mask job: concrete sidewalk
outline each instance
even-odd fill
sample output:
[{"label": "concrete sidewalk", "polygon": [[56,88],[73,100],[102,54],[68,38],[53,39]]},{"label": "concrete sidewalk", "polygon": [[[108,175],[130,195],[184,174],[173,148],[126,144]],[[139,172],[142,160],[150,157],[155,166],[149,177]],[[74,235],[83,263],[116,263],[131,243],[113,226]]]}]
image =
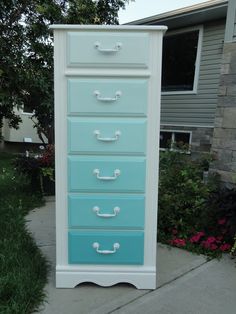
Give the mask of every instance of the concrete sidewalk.
[{"label": "concrete sidewalk", "polygon": [[32,233],[38,245],[51,263],[52,269],[50,275],[49,282],[45,288],[47,293],[47,301],[42,308],[40,313],[47,314],[106,314],[110,313],[135,314],[206,314],[236,314],[236,263],[227,256],[219,261],[215,260],[207,262],[205,258],[176,248],[169,248],[166,246],[158,245],[158,256],[157,260],[158,278],[158,287],[155,291],[145,290],[138,290],[131,285],[125,284],[120,284],[106,288],[91,284],[82,284],[73,289],[56,289],[54,272],[55,266],[55,204],[53,198],[47,198],[46,206],[34,210],[26,217],[29,229]]}]

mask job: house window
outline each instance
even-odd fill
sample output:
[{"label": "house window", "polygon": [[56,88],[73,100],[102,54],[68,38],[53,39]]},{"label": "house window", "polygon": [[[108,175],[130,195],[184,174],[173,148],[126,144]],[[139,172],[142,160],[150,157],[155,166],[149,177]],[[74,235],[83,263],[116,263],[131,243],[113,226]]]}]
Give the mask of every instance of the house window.
[{"label": "house window", "polygon": [[177,131],[167,130],[161,130],[160,133],[160,149],[163,150],[169,149],[171,150],[184,151],[188,153],[190,153],[191,138],[192,134],[191,132],[182,131],[176,130]]},{"label": "house window", "polygon": [[22,114],[24,114],[33,115],[33,111],[32,110],[29,106],[25,105],[24,105],[22,109]]},{"label": "house window", "polygon": [[191,29],[184,31],[172,33],[164,37],[163,44],[163,53],[162,76],[162,92],[173,93],[183,93],[196,92],[200,58],[200,49],[202,29],[198,28],[199,29]]}]

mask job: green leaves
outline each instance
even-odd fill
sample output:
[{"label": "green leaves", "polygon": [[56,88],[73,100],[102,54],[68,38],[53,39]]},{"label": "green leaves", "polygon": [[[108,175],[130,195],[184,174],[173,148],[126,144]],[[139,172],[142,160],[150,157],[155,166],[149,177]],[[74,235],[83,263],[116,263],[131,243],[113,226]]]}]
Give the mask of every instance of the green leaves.
[{"label": "green leaves", "polygon": [[187,155],[176,152],[167,151],[161,153],[160,158],[159,198],[159,229],[168,235],[169,230],[176,229],[182,234],[187,234],[199,224],[199,218],[204,211],[205,210],[207,201],[213,186],[204,184],[202,178],[203,169],[201,163],[194,161]]},{"label": "green leaves", "polygon": [[14,108],[25,106],[35,112],[34,119],[36,127],[40,136],[45,135],[50,144],[53,142],[54,115],[53,84],[53,43],[52,32],[49,31],[49,24],[118,24],[118,11],[120,7],[124,7],[127,0],[100,0],[96,1],[88,0],[21,0],[15,1],[11,0],[2,0],[0,3],[0,29],[1,33],[0,44],[0,126],[3,118],[9,119],[9,126],[16,127],[21,122],[20,118],[14,113]]}]

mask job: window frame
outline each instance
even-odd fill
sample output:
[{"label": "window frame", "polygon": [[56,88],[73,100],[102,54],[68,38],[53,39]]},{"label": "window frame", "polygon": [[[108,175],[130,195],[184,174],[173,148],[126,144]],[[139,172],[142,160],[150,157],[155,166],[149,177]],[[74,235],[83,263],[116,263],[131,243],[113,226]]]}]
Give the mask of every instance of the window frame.
[{"label": "window frame", "polygon": [[34,112],[30,112],[24,111],[24,104],[21,109],[21,113],[20,111],[21,115],[33,116],[35,112],[33,111]]},{"label": "window frame", "polygon": [[[198,83],[199,79],[200,66],[201,54],[202,50],[203,34],[203,25],[196,25],[198,26],[184,28],[177,30],[170,31],[164,36],[166,37],[178,34],[185,33],[192,31],[199,30],[198,42],[196,59],[195,68],[194,78],[193,85],[193,89],[190,91],[161,91],[161,95],[176,95],[193,94],[197,94]],[[164,50],[163,53],[164,55]]]},{"label": "window frame", "polygon": [[[164,129],[160,129],[160,134],[161,136],[161,132],[167,132],[172,133],[171,136],[171,143],[170,148],[161,148],[159,143],[159,150],[162,151],[170,150],[171,151],[183,152],[187,154],[191,154],[191,150],[192,136],[192,131],[186,130],[182,130]],[[173,148],[173,144],[175,143],[175,133],[185,133],[189,134],[189,149],[186,151],[179,149],[177,149]]]}]

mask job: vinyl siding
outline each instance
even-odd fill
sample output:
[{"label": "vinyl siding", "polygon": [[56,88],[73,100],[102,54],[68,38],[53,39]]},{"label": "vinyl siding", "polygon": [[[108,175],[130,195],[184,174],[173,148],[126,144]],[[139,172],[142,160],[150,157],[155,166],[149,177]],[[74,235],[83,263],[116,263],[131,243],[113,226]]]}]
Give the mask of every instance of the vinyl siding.
[{"label": "vinyl siding", "polygon": [[236,41],[236,9],[235,11],[235,15],[234,22],[234,26],[233,37],[233,41]]},{"label": "vinyl siding", "polygon": [[220,72],[221,66],[224,35],[225,27],[225,21],[221,20],[213,23],[205,24],[203,28],[203,36],[198,85],[196,94],[182,94],[162,95],[161,100],[161,125],[177,125],[184,126],[186,125],[212,127],[214,126],[214,119],[217,102],[217,98]]},{"label": "vinyl siding", "polygon": [[229,42],[236,41],[236,1],[234,0],[229,0],[228,3],[228,7],[226,25],[225,38],[225,42]]}]

